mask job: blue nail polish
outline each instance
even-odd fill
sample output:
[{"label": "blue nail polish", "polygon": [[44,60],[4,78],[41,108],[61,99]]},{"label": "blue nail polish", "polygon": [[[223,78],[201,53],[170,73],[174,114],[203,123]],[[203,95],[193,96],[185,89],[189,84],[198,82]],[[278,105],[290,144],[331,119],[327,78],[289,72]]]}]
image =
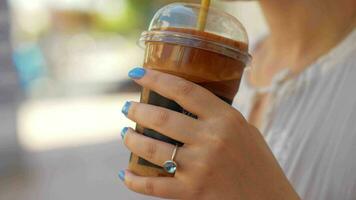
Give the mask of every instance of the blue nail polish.
[{"label": "blue nail polish", "polygon": [[123,170],[121,170],[118,175],[121,181],[125,181],[125,171]]},{"label": "blue nail polish", "polygon": [[127,116],[131,105],[131,102],[127,101],[124,105],[122,109],[122,113],[126,116]]},{"label": "blue nail polish", "polygon": [[128,127],[126,127],[122,129],[121,134],[122,139],[123,141],[128,130]]},{"label": "blue nail polish", "polygon": [[129,77],[134,79],[138,79],[142,78],[145,75],[146,71],[144,68],[137,67],[133,69],[128,73],[128,75]]}]

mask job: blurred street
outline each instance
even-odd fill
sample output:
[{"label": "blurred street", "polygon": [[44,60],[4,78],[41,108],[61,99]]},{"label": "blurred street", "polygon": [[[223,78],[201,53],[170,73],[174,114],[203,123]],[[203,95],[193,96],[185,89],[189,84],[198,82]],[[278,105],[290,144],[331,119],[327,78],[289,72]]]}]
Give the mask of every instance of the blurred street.
[{"label": "blurred street", "polygon": [[[117,176],[119,170],[127,168],[129,153],[122,143],[120,133],[122,127],[134,124],[121,115],[121,107],[125,100],[138,100],[139,93],[114,96],[55,100],[43,102],[28,102],[19,109],[19,141],[26,150],[22,155],[22,166],[12,169],[11,173],[0,178],[0,200],[52,200],[75,199],[128,199],[152,199],[132,192],[125,188]],[[65,114],[72,111],[71,117]]]},{"label": "blurred street", "polygon": [[15,174],[11,176],[5,177],[0,179],[0,200],[53,200],[76,199],[95,200],[99,199],[112,200],[128,200],[151,199],[132,192],[125,188],[123,184],[117,177],[119,169],[125,169],[128,163],[129,153],[120,142],[119,137],[119,133],[116,141],[83,146],[50,151],[26,153],[26,166]]}]

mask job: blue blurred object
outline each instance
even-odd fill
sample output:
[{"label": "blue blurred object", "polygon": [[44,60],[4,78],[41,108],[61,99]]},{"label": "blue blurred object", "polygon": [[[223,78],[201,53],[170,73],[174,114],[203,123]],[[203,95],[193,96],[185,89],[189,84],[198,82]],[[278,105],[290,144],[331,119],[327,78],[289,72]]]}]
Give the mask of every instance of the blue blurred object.
[{"label": "blue blurred object", "polygon": [[32,83],[36,80],[44,76],[45,74],[46,68],[44,57],[38,44],[34,43],[31,43],[24,46],[22,46],[16,49],[14,49],[13,55],[13,59],[14,63],[19,75],[21,85],[26,91],[30,88]]}]

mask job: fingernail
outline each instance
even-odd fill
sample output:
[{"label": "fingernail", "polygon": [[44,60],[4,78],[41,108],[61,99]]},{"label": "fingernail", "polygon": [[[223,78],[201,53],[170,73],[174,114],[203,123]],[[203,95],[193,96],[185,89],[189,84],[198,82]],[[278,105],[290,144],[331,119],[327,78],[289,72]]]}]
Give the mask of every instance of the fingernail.
[{"label": "fingernail", "polygon": [[121,134],[122,139],[123,141],[128,130],[128,127],[126,127],[122,129]]},{"label": "fingernail", "polygon": [[131,105],[131,102],[127,101],[126,102],[123,107],[122,109],[122,113],[126,116],[128,115],[129,109]]},{"label": "fingernail", "polygon": [[145,75],[146,71],[144,68],[137,67],[135,68],[130,71],[129,70],[128,76],[131,78],[135,79],[139,79],[143,77]]},{"label": "fingernail", "polygon": [[118,175],[121,181],[125,181],[125,171],[123,170],[121,170]]}]

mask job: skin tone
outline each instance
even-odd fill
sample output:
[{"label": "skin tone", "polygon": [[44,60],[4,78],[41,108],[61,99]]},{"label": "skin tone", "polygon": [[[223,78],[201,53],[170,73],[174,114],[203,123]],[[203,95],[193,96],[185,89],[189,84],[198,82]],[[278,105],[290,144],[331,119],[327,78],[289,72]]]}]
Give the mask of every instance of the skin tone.
[{"label": "skin tone", "polygon": [[[356,20],[356,0],[306,0],[260,0],[260,4],[265,16],[270,29],[270,35],[261,42],[253,54],[252,70],[249,74],[250,83],[255,86],[260,87],[269,86],[275,74],[284,69],[288,68],[296,75],[303,71],[322,55],[326,54],[339,43],[355,28]],[[249,122],[253,124],[257,127],[260,127],[262,121],[261,117],[265,110],[270,98],[269,94],[261,94],[260,99],[256,104],[249,117]]]},{"label": "skin tone", "polygon": [[[127,117],[145,127],[153,129],[186,144],[179,148],[175,160],[179,164],[175,177],[140,177],[126,170],[124,180],[127,187],[134,191],[148,195],[173,199],[211,200],[222,199],[299,199],[278,164],[259,131],[248,123],[238,111],[224,102],[207,90],[193,83],[178,77],[151,70],[146,70],[144,76],[140,78],[135,77],[135,82],[142,86],[154,91],[165,97],[175,101],[187,110],[197,115],[197,119],[160,107],[134,102],[129,107]],[[129,150],[155,164],[160,165],[170,158],[174,148],[173,145],[151,139],[135,132],[133,129],[129,129],[124,137],[124,142]]]},{"label": "skin tone", "polygon": [[[144,177],[138,176],[126,170],[121,173],[121,177],[128,188],[134,191],[148,195],[172,199],[213,200],[219,199],[250,200],[260,199],[287,200],[300,199],[285,176],[261,134],[258,130],[241,115],[239,111],[227,104],[205,89],[193,83],[175,76],[151,70],[146,70],[138,76],[134,77],[134,81],[140,85],[156,92],[165,97],[175,101],[187,110],[197,115],[199,119],[193,119],[182,114],[159,107],[140,103],[132,102],[128,110],[127,117],[145,127],[153,129],[174,139],[184,142],[184,146],[179,148],[175,160],[179,164],[175,177]],[[355,8],[353,0],[341,0],[337,1],[325,0],[262,0],[261,4],[271,28],[271,34],[261,45],[260,50],[255,52],[257,69],[251,73],[251,82],[258,86],[269,85],[273,75],[285,66],[290,66],[297,71],[302,69],[321,55],[337,44],[349,32],[341,26],[342,21],[340,15],[344,17],[354,16],[351,7]],[[171,158],[174,146],[149,138],[137,133],[132,129],[128,129],[123,139],[124,143],[130,151],[158,165]],[[325,18],[312,19],[314,12],[323,13],[315,9],[317,2],[325,7],[332,20],[328,19],[324,23]],[[324,33],[335,29],[346,30],[342,33]],[[317,35],[308,30],[316,27]],[[279,49],[288,49],[288,54],[284,51]],[[301,6],[309,9],[295,8]],[[339,15],[336,8],[342,11]],[[308,16],[300,15],[299,11]]]}]

